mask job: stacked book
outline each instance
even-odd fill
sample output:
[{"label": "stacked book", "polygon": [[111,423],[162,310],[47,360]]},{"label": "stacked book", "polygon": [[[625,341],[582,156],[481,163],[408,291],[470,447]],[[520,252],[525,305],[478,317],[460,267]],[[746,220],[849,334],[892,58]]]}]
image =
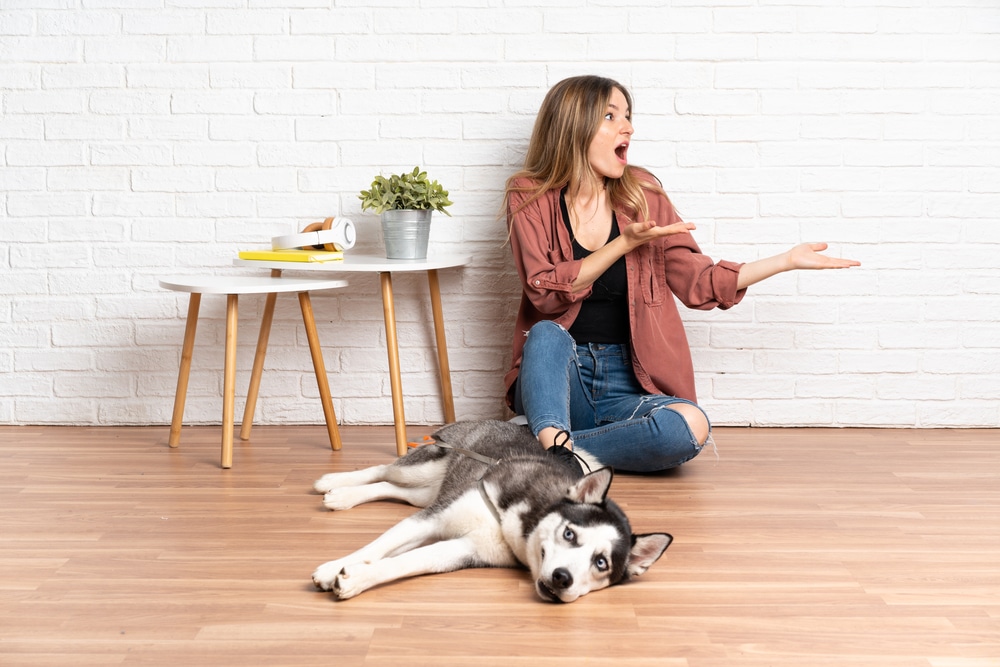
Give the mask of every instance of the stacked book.
[{"label": "stacked book", "polygon": [[239,251],[239,259],[299,262],[326,262],[343,260],[345,252],[300,248],[278,249],[247,250]]}]

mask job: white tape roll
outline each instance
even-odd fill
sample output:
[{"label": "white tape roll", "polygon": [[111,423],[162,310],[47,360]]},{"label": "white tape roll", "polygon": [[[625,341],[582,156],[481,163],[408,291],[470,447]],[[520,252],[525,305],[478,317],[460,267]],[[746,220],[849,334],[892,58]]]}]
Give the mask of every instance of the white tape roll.
[{"label": "white tape roll", "polygon": [[277,250],[321,246],[332,244],[336,250],[344,251],[354,247],[356,240],[356,229],[354,223],[349,218],[339,218],[334,221],[331,228],[286,235],[272,237],[272,249]]}]

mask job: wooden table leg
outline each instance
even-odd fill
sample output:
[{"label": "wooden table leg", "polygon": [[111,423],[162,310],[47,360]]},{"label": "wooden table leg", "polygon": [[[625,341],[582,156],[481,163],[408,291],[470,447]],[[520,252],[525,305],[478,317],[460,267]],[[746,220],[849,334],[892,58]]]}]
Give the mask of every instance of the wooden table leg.
[{"label": "wooden table leg", "polygon": [[327,375],[323,358],[309,293],[301,291],[298,295],[318,386],[332,450],[337,451],[341,449],[342,445],[333,404]]},{"label": "wooden table leg", "polygon": [[407,450],[406,429],[397,336],[392,287],[391,272],[381,272],[380,277],[386,335],[386,339],[390,378],[396,443],[398,456],[404,456]]},{"label": "wooden table leg", "polygon": [[448,355],[437,271],[433,269],[427,272],[434,324],[441,386],[442,398],[445,422],[450,423],[456,421]]},{"label": "wooden table leg", "polygon": [[[266,299],[257,344],[247,396],[240,434],[241,440],[249,440],[262,376],[263,366],[275,309],[277,293],[268,293]],[[271,269],[271,277],[280,277],[281,269]]]},{"label": "wooden table leg", "polygon": [[268,293],[266,298],[248,390],[240,434],[241,440],[249,440],[262,376],[262,372],[272,324],[277,297],[277,293]]},{"label": "wooden table leg", "polygon": [[175,449],[179,443],[189,379],[201,297],[201,293],[193,292],[190,295],[189,304],[176,391],[168,445]]},{"label": "wooden table leg", "polygon": [[222,468],[227,469],[232,467],[233,453],[235,390],[238,315],[238,296],[234,294],[228,294],[227,299],[226,331],[224,368],[222,453],[221,460]]}]

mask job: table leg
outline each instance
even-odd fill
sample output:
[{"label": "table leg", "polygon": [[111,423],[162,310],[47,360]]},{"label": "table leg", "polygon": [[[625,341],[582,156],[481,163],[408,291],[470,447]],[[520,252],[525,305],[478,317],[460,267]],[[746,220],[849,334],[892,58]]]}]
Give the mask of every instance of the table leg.
[{"label": "table leg", "polygon": [[[266,298],[250,380],[240,434],[241,440],[249,440],[261,381],[264,361],[276,303],[277,293],[268,293]],[[280,277],[281,269],[271,269],[271,277]]]},{"label": "table leg", "polygon": [[456,421],[448,355],[437,271],[432,269],[427,272],[434,324],[440,376],[443,407],[445,422],[450,423]]},{"label": "table leg", "polygon": [[401,456],[405,455],[407,450],[405,417],[400,368],[399,355],[391,276],[391,272],[381,272],[380,277],[386,335],[386,339],[392,397],[397,455]]},{"label": "table leg", "polygon": [[262,372],[273,319],[277,296],[277,293],[268,293],[266,299],[257,344],[241,427],[240,436],[241,440],[249,440],[262,376]]},{"label": "table leg", "polygon": [[189,379],[201,297],[201,293],[191,292],[190,298],[176,391],[168,445],[173,448],[178,447],[179,443]]},{"label": "table leg", "polygon": [[318,386],[332,450],[337,451],[341,449],[342,445],[333,404],[327,375],[323,358],[309,293],[301,291],[298,295]]},{"label": "table leg", "polygon": [[226,334],[225,349],[223,398],[222,468],[227,469],[232,467],[233,451],[234,425],[235,386],[238,318],[238,296],[234,294],[228,294],[227,299]]}]

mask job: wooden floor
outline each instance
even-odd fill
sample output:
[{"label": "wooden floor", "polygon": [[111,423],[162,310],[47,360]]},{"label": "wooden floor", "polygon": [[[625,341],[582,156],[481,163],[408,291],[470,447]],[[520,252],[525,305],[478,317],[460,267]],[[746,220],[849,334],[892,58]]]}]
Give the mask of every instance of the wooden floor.
[{"label": "wooden floor", "polygon": [[637,531],[668,530],[676,539],[661,561],[637,582],[593,594],[567,606],[537,600],[524,571],[478,570],[401,581],[340,604],[312,587],[309,576],[317,564],[355,549],[413,510],[397,503],[375,503],[338,514],[324,510],[310,485],[320,474],[390,461],[394,452],[392,427],[343,427],[344,451],[330,452],[323,427],[257,427],[250,443],[238,443],[233,470],[219,469],[219,427],[186,428],[178,451],[167,449],[168,428],[0,427],[0,665],[112,665],[367,666],[566,665],[870,667],[995,667],[1000,664],[1000,430],[921,430],[717,429],[718,459],[711,450],[669,475],[616,477],[611,494],[626,508]]}]

